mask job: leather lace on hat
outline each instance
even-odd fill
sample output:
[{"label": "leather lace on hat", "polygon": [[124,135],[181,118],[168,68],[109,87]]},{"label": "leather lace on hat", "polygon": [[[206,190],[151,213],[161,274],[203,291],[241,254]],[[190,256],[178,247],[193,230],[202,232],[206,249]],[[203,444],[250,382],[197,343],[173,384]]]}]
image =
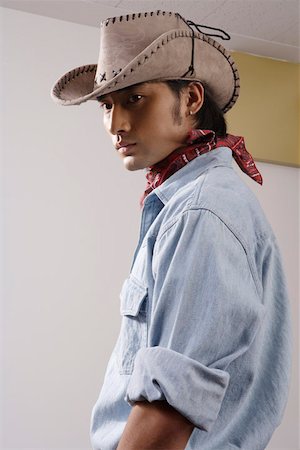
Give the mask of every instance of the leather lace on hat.
[{"label": "leather lace on hat", "polygon": [[[99,96],[143,82],[155,80],[159,81],[177,79],[199,81],[208,87],[214,99],[220,108],[225,112],[231,108],[238,98],[240,85],[237,67],[229,52],[218,42],[214,40],[212,36],[226,40],[230,39],[230,35],[219,29],[197,24],[183,18],[179,13],[159,11],[141,13],[134,13],[106,19],[100,23],[100,47],[98,64],[91,64],[78,67],[64,74],[55,84],[51,91],[51,95],[54,101],[64,106],[77,105],[89,100],[96,100]],[[201,29],[217,31],[217,35]]]}]

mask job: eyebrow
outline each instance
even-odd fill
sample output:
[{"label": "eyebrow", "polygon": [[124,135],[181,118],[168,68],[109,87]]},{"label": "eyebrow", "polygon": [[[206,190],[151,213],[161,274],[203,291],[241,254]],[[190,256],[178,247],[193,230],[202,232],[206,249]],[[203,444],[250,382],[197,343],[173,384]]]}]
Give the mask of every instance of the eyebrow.
[{"label": "eyebrow", "polygon": [[104,94],[104,95],[96,97],[97,102],[98,101],[102,101],[110,94]]}]

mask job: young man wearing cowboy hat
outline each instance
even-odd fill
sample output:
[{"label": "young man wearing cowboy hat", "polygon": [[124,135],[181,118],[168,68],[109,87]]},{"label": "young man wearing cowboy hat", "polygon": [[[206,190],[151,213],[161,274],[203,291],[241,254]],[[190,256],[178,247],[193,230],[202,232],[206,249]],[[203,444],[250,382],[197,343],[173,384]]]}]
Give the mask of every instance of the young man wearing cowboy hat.
[{"label": "young man wearing cowboy hat", "polygon": [[[104,125],[127,170],[146,169],[147,185],[141,200],[142,212],[140,237],[128,278],[124,282],[120,295],[122,320],[120,334],[110,359],[101,393],[93,409],[91,421],[91,441],[94,450],[178,450],[228,450],[232,449],[263,450],[280,423],[286,402],[290,368],[290,338],[289,309],[286,286],[276,239],[256,198],[232,168],[232,158],[255,181],[262,184],[262,178],[245,146],[243,138],[227,134],[223,114],[233,106],[239,94],[239,75],[233,59],[225,49],[196,25],[175,13],[158,11],[111,18],[101,23],[101,46],[98,65],[82,66],[67,73],[56,83],[52,91],[53,100],[64,105],[77,105],[89,100],[98,100],[103,108]],[[229,36],[220,30],[222,38]]]}]

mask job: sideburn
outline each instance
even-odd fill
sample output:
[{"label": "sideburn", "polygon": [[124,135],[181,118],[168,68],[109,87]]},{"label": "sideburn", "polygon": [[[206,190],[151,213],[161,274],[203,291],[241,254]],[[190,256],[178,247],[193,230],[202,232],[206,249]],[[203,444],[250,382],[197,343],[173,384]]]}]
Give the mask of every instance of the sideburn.
[{"label": "sideburn", "polygon": [[179,97],[176,95],[174,99],[174,104],[171,111],[173,119],[174,124],[179,125],[179,126],[182,125],[182,116],[180,110],[181,103],[180,101],[180,97]]}]

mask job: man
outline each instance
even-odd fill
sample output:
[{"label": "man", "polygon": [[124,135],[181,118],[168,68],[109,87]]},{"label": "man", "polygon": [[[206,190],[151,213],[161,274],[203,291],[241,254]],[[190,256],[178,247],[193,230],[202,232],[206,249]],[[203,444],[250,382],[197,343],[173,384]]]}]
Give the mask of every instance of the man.
[{"label": "man", "polygon": [[[147,169],[147,186],[141,200],[142,212],[140,237],[129,276],[124,283],[120,294],[122,321],[121,331],[109,362],[101,393],[93,409],[91,423],[91,441],[94,450],[178,450],[225,450],[229,449],[263,450],[280,423],[286,402],[290,367],[289,309],[284,275],[276,239],[257,200],[232,168],[232,157],[254,181],[262,184],[262,178],[244,144],[243,138],[227,134],[224,113],[234,105],[239,91],[238,71],[230,54],[196,25],[177,14],[158,11],[111,18],[101,23],[101,47],[98,65],[83,66],[66,73],[51,90],[53,99],[62,105],[76,105],[88,100],[97,100],[103,110],[104,125],[127,170]],[[229,35],[219,30],[223,39]]]}]

